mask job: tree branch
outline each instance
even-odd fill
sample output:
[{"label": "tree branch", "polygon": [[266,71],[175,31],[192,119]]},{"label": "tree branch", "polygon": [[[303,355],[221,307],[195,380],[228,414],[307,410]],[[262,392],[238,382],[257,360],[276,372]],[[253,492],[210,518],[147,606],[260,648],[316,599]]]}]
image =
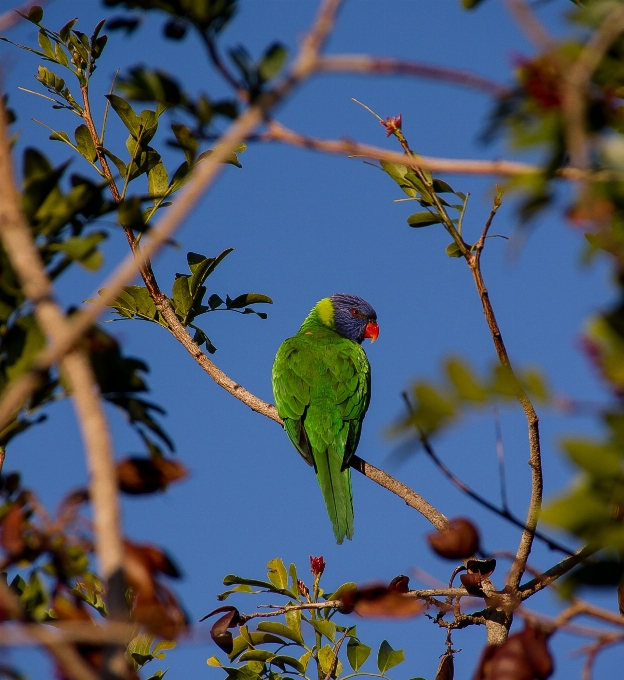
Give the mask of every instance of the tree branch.
[{"label": "tree branch", "polygon": [[[414,168],[420,167],[439,172],[465,174],[512,176],[519,176],[542,173],[542,169],[536,166],[514,161],[490,161],[434,158],[430,157],[418,157],[418,164],[400,153],[346,139],[340,140],[328,140],[311,137],[297,133],[272,120],[268,124],[267,130],[262,136],[263,140],[284,142],[295,146],[333,154],[399,163]],[[562,174],[566,176],[570,173],[565,169]]]},{"label": "tree branch", "polygon": [[[125,609],[123,577],[123,549],[120,531],[120,514],[117,493],[117,480],[110,436],[92,368],[84,352],[73,350],[62,359],[61,367],[69,382],[85,446],[90,474],[90,495],[93,507],[97,557],[103,577],[108,583],[111,617],[121,616]],[[17,275],[26,296],[33,302],[36,320],[50,341],[54,341],[66,324],[65,316],[54,299],[54,292],[20,207],[12,169],[5,110],[0,103],[0,226],[0,240]]]},{"label": "tree branch", "polygon": [[511,568],[508,579],[509,586],[513,589],[517,589],[530,553],[541,507],[543,491],[543,480],[540,445],[539,420],[532,403],[526,392],[516,377],[499,327],[481,271],[481,258],[486,236],[500,204],[500,193],[496,198],[489,217],[479,240],[467,261],[472,274],[482,305],[485,317],[500,364],[507,369],[515,384],[516,394],[527,419],[529,442],[529,464],[531,468],[531,497],[526,520],[514,563]]},{"label": "tree branch", "polygon": [[520,586],[518,590],[520,596],[522,600],[527,599],[536,593],[545,588],[596,552],[598,548],[592,548],[585,546],[572,555],[565,558],[539,576]]},{"label": "tree branch", "polygon": [[446,67],[393,58],[364,55],[347,54],[322,56],[318,59],[315,70],[320,73],[359,73],[367,75],[387,75],[391,74],[415,77],[450,83],[477,90],[498,98],[508,95],[510,88],[473,73]]}]

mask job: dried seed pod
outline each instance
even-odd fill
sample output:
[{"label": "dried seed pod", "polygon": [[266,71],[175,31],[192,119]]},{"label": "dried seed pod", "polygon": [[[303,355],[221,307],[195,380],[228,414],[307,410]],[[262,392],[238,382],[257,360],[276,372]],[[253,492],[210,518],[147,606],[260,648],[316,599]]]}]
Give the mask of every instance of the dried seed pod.
[{"label": "dried seed pod", "polygon": [[442,656],[442,657],[435,676],[435,680],[453,680],[454,676],[454,664],[453,653],[449,650]]},{"label": "dried seed pod", "polygon": [[[404,594],[407,590],[408,577],[398,577],[389,585],[378,584],[346,591],[341,598],[345,606],[339,610],[343,613],[349,613],[353,611],[363,617],[378,618],[408,618],[419,614],[425,606],[415,599]],[[406,588],[406,590],[398,590],[391,584],[400,579],[399,588]]]},{"label": "dried seed pod", "polygon": [[473,556],[479,549],[480,542],[478,530],[470,520],[460,517],[450,521],[451,527],[440,532],[433,532],[427,535],[427,539],[432,549],[439,555],[447,559],[457,560],[465,559]]}]

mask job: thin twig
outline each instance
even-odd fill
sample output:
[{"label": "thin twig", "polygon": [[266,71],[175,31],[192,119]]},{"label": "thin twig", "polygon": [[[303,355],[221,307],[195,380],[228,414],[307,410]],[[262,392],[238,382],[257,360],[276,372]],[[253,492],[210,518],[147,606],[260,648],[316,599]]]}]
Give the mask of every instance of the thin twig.
[{"label": "thin twig", "polygon": [[507,5],[516,22],[533,44],[542,52],[549,52],[554,48],[555,42],[544,26],[539,20],[528,3],[524,0],[507,0]]},{"label": "thin twig", "polygon": [[350,628],[347,628],[337,643],[336,643],[332,660],[329,666],[329,669],[325,677],[325,680],[331,680],[332,675],[334,674],[338,659],[339,652],[342,645],[347,636],[350,631]]},{"label": "thin twig", "polygon": [[490,214],[480,238],[467,261],[481,301],[485,317],[499,362],[508,372],[514,384],[517,398],[521,405],[527,419],[529,446],[529,464],[531,468],[531,496],[526,520],[523,524],[524,528],[516,554],[516,561],[512,565],[508,578],[508,584],[514,590],[518,588],[525,566],[531,550],[534,537],[539,535],[536,530],[543,497],[543,478],[540,445],[539,420],[529,396],[516,377],[501,333],[481,271],[481,258],[486,237],[492,222],[501,203],[500,191],[495,198]]},{"label": "thin twig", "polygon": [[221,74],[226,81],[234,90],[241,101],[248,101],[247,93],[238,81],[229,70],[220,56],[213,36],[200,29],[199,31],[200,37],[207,49],[210,58],[214,66]]},{"label": "thin twig", "polygon": [[598,548],[593,548],[586,546],[577,551],[572,555],[565,558],[544,572],[540,576],[533,579],[519,587],[519,594],[522,600],[526,599],[545,588],[596,552]]},{"label": "thin twig", "polygon": [[495,97],[503,97],[511,92],[508,87],[473,73],[451,68],[392,58],[348,54],[340,55],[336,54],[323,56],[318,59],[316,67],[316,72],[335,73],[359,73],[367,75],[391,74],[421,78],[450,83],[477,90]]},{"label": "thin twig", "polygon": [[[435,451],[424,431],[420,430],[419,438],[424,450],[443,475],[458,489],[484,507],[525,531],[529,531],[529,527],[507,509],[499,507],[472,489],[454,474],[439,457]],[[555,540],[534,529],[531,529],[532,534],[537,538],[542,541],[550,548],[564,553],[568,555],[575,555],[573,551],[559,543]],[[404,392],[403,397],[412,413],[413,408],[406,392]]]},{"label": "thin twig", "polygon": [[509,512],[509,507],[508,503],[505,473],[504,452],[500,419],[498,408],[494,407],[494,415],[496,439],[496,450],[498,465],[501,500],[502,509]]}]

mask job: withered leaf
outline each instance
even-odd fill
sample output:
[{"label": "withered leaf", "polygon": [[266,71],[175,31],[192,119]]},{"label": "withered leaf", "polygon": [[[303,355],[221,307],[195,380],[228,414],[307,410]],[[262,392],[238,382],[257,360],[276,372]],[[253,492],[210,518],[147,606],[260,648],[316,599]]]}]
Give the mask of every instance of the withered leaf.
[{"label": "withered leaf", "polygon": [[447,651],[442,657],[440,662],[436,673],[435,680],[453,680],[454,676],[454,663],[453,652]]},{"label": "withered leaf", "polygon": [[450,520],[451,527],[441,532],[433,532],[427,535],[427,539],[430,545],[435,552],[442,557],[455,560],[468,558],[473,556],[479,549],[480,542],[478,530],[470,520],[461,517]]},{"label": "withered leaf", "polygon": [[233,637],[228,628],[233,628],[241,623],[241,618],[237,609],[231,606],[223,606],[212,611],[199,620],[202,621],[217,613],[225,612],[225,614],[214,623],[211,629],[210,634],[213,640],[226,654],[231,654],[233,647]]},{"label": "withered leaf", "polygon": [[[343,594],[342,599],[344,606],[343,613],[349,613],[353,611],[363,617],[380,618],[407,618],[415,616],[423,610],[423,605],[417,600],[404,594],[407,590],[397,590],[395,586],[380,584],[349,590]],[[399,583],[399,588],[404,588],[406,585],[402,579]]]},{"label": "withered leaf", "polygon": [[23,535],[25,521],[23,509],[20,505],[13,505],[5,517],[0,528],[0,543],[7,554],[11,558],[17,558],[22,555],[26,547]]}]

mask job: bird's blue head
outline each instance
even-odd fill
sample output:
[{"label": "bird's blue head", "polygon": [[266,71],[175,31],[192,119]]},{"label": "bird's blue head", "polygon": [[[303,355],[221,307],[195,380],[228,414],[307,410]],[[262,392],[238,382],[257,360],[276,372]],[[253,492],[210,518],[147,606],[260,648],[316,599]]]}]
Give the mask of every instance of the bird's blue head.
[{"label": "bird's blue head", "polygon": [[372,343],[377,339],[379,332],[376,312],[368,302],[358,296],[341,293],[336,293],[329,298],[333,307],[334,316],[333,325],[336,332],[353,341],[360,343],[366,338],[370,338]]}]

